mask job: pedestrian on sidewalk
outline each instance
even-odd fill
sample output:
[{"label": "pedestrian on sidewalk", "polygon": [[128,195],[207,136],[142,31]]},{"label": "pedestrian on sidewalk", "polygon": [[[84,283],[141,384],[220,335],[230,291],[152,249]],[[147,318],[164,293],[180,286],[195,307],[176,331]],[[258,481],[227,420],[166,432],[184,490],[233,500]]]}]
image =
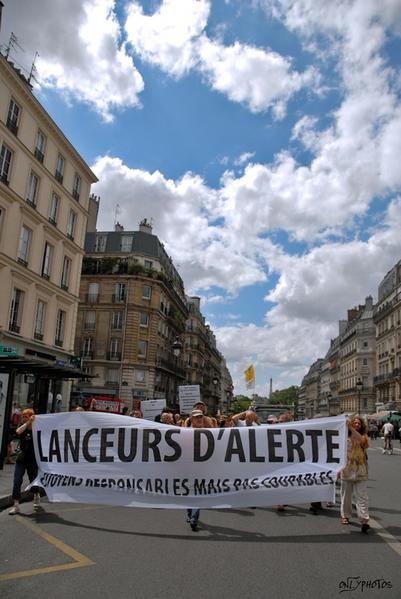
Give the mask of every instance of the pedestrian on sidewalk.
[{"label": "pedestrian on sidewalk", "polygon": [[352,498],[354,494],[357,513],[361,526],[361,532],[366,533],[369,529],[368,497],[367,492],[368,467],[367,452],[368,443],[367,426],[360,416],[355,416],[352,421],[347,421],[348,430],[347,449],[347,462],[345,467],[341,472],[341,523],[348,526],[352,513]]},{"label": "pedestrian on sidewalk", "polygon": [[[14,504],[12,508],[9,512],[10,516],[20,513],[21,488],[25,472],[27,472],[30,484],[36,478],[38,470],[35,456],[33,443],[32,424],[35,417],[34,409],[26,409],[22,411],[22,424],[16,429],[16,435],[19,440],[19,449],[17,453],[14,475],[12,497]],[[31,487],[34,494],[34,509],[38,510],[40,506],[40,495],[38,487]]]}]

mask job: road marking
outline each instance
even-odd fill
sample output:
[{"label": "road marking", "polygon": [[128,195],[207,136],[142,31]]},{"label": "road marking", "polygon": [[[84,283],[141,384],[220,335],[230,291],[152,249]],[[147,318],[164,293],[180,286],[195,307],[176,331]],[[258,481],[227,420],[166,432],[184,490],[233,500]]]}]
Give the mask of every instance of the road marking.
[{"label": "road marking", "polygon": [[18,523],[22,524],[47,542],[54,546],[69,557],[71,557],[74,561],[70,563],[51,566],[16,572],[0,575],[0,581],[20,578],[32,576],[65,570],[67,570],[89,566],[96,563],[62,541],[42,530],[39,526],[20,516],[16,516],[15,519]]},{"label": "road marking", "polygon": [[389,532],[380,524],[374,519],[370,517],[369,522],[370,526],[376,531],[376,534],[382,538],[384,542],[400,556],[401,556],[401,542]]}]

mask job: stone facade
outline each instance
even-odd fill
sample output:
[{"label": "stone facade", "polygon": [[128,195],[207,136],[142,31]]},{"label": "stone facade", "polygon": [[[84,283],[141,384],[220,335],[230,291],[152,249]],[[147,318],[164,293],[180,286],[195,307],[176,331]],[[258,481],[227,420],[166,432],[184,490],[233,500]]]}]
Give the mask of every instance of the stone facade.
[{"label": "stone facade", "polygon": [[[0,307],[0,344],[16,348],[20,356],[39,359],[49,364],[66,363],[72,358],[76,323],[80,277],[91,184],[97,180],[93,173],[34,96],[30,84],[8,59],[0,54]],[[21,374],[15,383],[15,395],[21,403],[39,391],[28,385]],[[69,393],[68,385],[64,382],[64,389],[58,388],[66,400]]]}]

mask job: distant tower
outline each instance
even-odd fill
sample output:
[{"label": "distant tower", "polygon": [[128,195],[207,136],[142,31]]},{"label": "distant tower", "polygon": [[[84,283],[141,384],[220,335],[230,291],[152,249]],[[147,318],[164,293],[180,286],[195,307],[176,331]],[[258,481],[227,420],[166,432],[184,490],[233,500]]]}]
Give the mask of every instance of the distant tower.
[{"label": "distant tower", "polygon": [[270,378],[270,382],[269,395],[269,400],[272,396],[273,388],[273,383],[272,378]]}]

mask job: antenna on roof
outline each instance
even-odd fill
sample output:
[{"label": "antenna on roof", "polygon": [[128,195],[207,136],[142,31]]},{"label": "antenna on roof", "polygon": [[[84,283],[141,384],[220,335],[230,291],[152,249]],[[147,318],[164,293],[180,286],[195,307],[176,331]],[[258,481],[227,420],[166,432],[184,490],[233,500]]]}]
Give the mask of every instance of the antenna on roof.
[{"label": "antenna on roof", "polygon": [[19,45],[18,40],[14,33],[12,32],[11,32],[8,45],[6,49],[5,58],[8,59],[9,55],[11,49],[15,49],[15,47],[17,47],[24,52],[24,49]]},{"label": "antenna on roof", "polygon": [[36,76],[38,72],[36,67],[35,64],[36,60],[39,55],[39,54],[36,50],[35,55],[32,64],[28,79],[28,83],[31,84],[31,79],[37,83],[38,82]]},{"label": "antenna on roof", "polygon": [[115,209],[114,221],[114,225],[118,224],[117,223],[117,217],[120,211],[120,206],[117,202]]}]

